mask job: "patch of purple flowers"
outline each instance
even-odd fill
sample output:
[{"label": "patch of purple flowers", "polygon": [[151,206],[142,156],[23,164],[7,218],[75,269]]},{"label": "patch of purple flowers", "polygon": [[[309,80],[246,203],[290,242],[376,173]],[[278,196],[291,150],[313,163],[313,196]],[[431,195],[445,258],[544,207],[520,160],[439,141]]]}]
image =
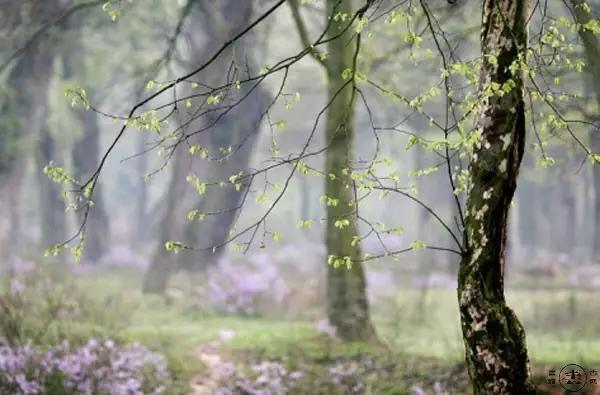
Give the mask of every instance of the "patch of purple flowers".
[{"label": "patch of purple flowers", "polygon": [[222,257],[217,265],[210,268],[205,284],[196,288],[192,307],[207,307],[217,312],[242,315],[283,315],[287,317],[294,317],[312,314],[315,306],[321,306],[325,293],[324,280],[326,267],[322,264],[325,260],[325,249],[321,243],[305,242],[298,243],[273,250],[256,252],[242,257],[234,254],[228,254]]},{"label": "patch of purple flowers", "polygon": [[117,345],[110,340],[101,341],[93,340],[80,347],[72,348],[66,343],[43,352],[37,350],[30,345],[12,347],[0,344],[0,393],[10,393],[32,395],[60,390],[79,394],[140,395],[147,394],[158,395],[165,392],[169,384],[169,377],[166,360],[159,355],[138,344]]},{"label": "patch of purple flowers", "polygon": [[40,392],[42,387],[39,378],[45,378],[49,370],[48,361],[33,348],[29,345],[13,348],[6,346],[0,346],[0,392],[7,390],[13,390],[17,393],[21,393],[25,395],[36,394]]},{"label": "patch of purple flowers", "polygon": [[332,383],[339,389],[344,391],[344,393],[353,394],[360,394],[364,389],[364,385],[360,380],[361,374],[359,364],[351,360],[351,362],[339,363],[334,366],[329,368],[329,375]]},{"label": "patch of purple flowers", "polygon": [[232,364],[222,364],[227,366],[228,372],[226,381],[214,392],[219,395],[249,394],[254,395],[282,395],[286,394],[292,389],[298,385],[298,381],[305,375],[299,371],[288,372],[279,362],[263,361],[250,367],[250,375],[246,375]]},{"label": "patch of purple flowers", "polygon": [[233,263],[228,260],[222,260],[216,268],[210,272],[207,287],[197,289],[197,293],[208,300],[212,308],[219,312],[249,315],[254,315],[258,313],[258,305],[262,304],[276,306],[281,304],[287,293],[287,288],[276,264],[265,256],[266,259],[252,259],[248,262],[240,263]]}]

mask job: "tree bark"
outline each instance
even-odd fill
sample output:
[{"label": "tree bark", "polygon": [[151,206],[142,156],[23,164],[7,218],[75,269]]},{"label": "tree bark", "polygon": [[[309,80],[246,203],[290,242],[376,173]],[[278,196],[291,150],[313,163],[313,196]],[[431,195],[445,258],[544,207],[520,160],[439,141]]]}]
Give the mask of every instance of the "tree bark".
[{"label": "tree bark", "polygon": [[[329,264],[327,274],[327,311],[330,322],[336,329],[337,335],[346,341],[367,340],[375,338],[375,332],[370,320],[365,277],[361,261],[362,257],[360,245],[353,240],[358,233],[357,220],[357,211],[352,180],[350,176],[351,162],[353,156],[354,122],[354,97],[353,86],[343,78],[344,71],[353,68],[355,33],[352,29],[348,29],[340,37],[328,43],[328,58],[326,62],[328,100],[331,104],[327,111],[326,128],[325,132],[328,145],[325,161],[325,190],[326,196],[336,202],[327,204],[326,244]],[[327,0],[327,16],[331,19],[336,12],[346,12],[352,15],[352,0]],[[339,34],[339,29],[345,27],[345,23],[332,21],[329,35]],[[337,267],[331,263],[331,256],[335,259],[350,259],[351,265]]]},{"label": "tree bark", "polygon": [[[466,359],[475,394],[536,394],[530,376],[524,329],[512,310],[507,306],[504,295],[504,272],[508,211],[516,186],[518,173],[524,151],[525,133],[525,122],[522,72],[513,67],[525,53],[527,42],[527,20],[529,12],[529,0],[484,0],[483,6],[482,37],[483,64],[481,69],[480,86],[482,104],[477,121],[477,128],[481,135],[470,164],[472,187],[469,193],[467,205],[465,252],[462,258],[459,272],[458,295],[463,336],[466,352]],[[482,94],[491,83],[503,84],[510,80],[514,83],[514,88],[503,95],[492,93],[488,98]]]}]

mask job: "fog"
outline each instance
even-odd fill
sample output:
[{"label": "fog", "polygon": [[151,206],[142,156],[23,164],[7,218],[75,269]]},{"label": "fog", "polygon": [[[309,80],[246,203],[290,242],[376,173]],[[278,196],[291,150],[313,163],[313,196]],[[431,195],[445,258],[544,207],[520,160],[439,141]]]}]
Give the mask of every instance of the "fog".
[{"label": "fog", "polygon": [[[336,1],[136,0],[87,1],[67,0],[0,0],[0,394],[232,394],[471,393],[457,295],[459,268],[469,247],[468,220],[486,214],[467,211],[469,195],[474,188],[469,172],[483,143],[473,138],[482,97],[480,29],[482,8],[477,2],[405,1]],[[600,180],[598,173],[598,63],[591,63],[598,32],[590,27],[595,42],[578,33],[576,2],[550,1],[532,6],[524,94],[526,135],[514,199],[510,200],[506,240],[498,236],[507,257],[498,259],[507,301],[526,330],[532,378],[540,391],[564,391],[550,373],[573,363],[585,367],[587,394],[596,391],[591,371],[600,365],[597,313],[600,288]],[[355,319],[362,292],[372,336],[336,323],[336,308]],[[19,376],[19,366],[33,366],[47,353],[49,367]],[[591,26],[597,26],[600,4],[591,1]]]}]

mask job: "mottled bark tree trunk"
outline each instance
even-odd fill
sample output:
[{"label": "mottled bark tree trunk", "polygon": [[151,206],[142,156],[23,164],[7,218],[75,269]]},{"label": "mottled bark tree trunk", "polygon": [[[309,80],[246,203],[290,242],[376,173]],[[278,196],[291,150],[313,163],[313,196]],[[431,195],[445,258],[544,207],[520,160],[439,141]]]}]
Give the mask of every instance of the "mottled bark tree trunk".
[{"label": "mottled bark tree trunk", "polygon": [[[587,61],[587,65],[586,69],[590,75],[598,106],[600,106],[600,66],[600,38],[591,31],[580,26],[579,33],[584,45],[585,55]],[[593,253],[596,260],[600,262],[600,164],[595,163],[592,169],[594,190],[595,194],[594,207],[595,216],[593,245],[594,249]],[[577,23],[581,26],[593,20],[594,16],[584,8],[583,4],[590,3],[583,0],[571,0],[574,15]],[[589,148],[596,154],[600,153],[600,127],[596,127],[591,131],[590,138]],[[599,113],[595,122],[600,122],[600,115]]]},{"label": "mottled bark tree trunk", "polygon": [[[361,261],[362,257],[359,243],[353,242],[354,237],[358,235],[357,222],[357,208],[355,200],[353,184],[349,171],[353,155],[354,123],[354,97],[353,86],[342,77],[344,71],[353,68],[354,44],[354,30],[350,28],[340,37],[328,43],[328,57],[326,61],[328,102],[333,101],[328,109],[325,129],[327,146],[325,162],[325,193],[328,198],[334,200],[336,204],[327,204],[326,244],[328,257],[339,259],[349,258],[352,264],[348,267],[329,264],[327,274],[327,311],[330,322],[336,329],[338,336],[346,340],[367,340],[375,337],[375,333],[370,320],[365,277]],[[337,12],[352,14],[352,0],[327,0],[327,17],[333,19],[333,15]],[[348,22],[332,22],[329,35],[337,35]]]},{"label": "mottled bark tree trunk", "polygon": [[[459,275],[458,294],[463,337],[466,350],[466,359],[475,394],[535,394],[535,389],[531,382],[524,330],[513,311],[507,306],[504,295],[504,269],[508,211],[516,186],[517,177],[524,150],[525,134],[525,121],[523,95],[523,78],[518,66],[513,68],[525,54],[527,39],[526,23],[529,11],[529,0],[484,0],[483,5],[482,40],[483,61],[480,83],[482,102],[476,125],[481,135],[470,164],[472,184],[467,203],[466,234],[466,250],[461,261]],[[488,98],[482,94],[492,82],[501,85],[511,80],[515,85],[508,93],[501,95],[492,93]]]}]

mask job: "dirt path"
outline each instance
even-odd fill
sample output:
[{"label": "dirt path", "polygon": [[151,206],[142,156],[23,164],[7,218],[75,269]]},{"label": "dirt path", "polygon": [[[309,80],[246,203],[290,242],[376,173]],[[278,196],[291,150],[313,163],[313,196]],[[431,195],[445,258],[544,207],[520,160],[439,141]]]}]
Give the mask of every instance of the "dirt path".
[{"label": "dirt path", "polygon": [[202,345],[194,351],[194,355],[206,366],[206,370],[201,374],[194,376],[190,381],[188,395],[211,395],[215,394],[220,385],[229,378],[230,378],[235,368],[234,364],[220,351],[220,342],[214,341]]}]

